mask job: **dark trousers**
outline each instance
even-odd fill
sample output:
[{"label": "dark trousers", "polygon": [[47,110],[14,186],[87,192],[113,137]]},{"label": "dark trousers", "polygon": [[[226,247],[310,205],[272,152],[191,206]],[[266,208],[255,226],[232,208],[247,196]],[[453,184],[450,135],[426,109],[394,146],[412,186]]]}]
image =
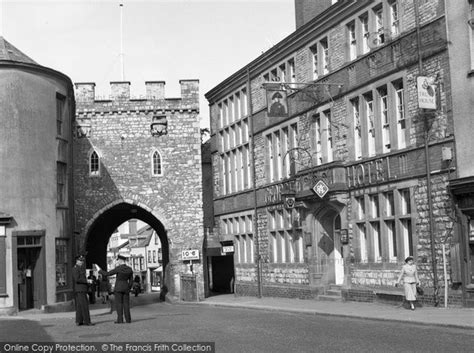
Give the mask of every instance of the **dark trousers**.
[{"label": "dark trousers", "polygon": [[115,305],[117,312],[117,322],[123,322],[123,318],[125,315],[125,321],[129,323],[130,321],[131,323],[130,306],[130,296],[128,291],[126,292],[114,292],[115,296]]},{"label": "dark trousers", "polygon": [[86,292],[76,292],[75,294],[75,298],[76,320],[76,324],[87,324],[91,323],[89,309],[89,304]]}]

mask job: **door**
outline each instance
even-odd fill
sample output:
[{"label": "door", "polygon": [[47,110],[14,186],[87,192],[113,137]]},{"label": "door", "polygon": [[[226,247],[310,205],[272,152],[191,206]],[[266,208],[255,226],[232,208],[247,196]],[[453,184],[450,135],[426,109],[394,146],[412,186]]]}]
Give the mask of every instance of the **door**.
[{"label": "door", "polygon": [[341,219],[338,213],[332,209],[325,209],[315,215],[314,231],[313,232],[315,248],[314,246],[313,256],[316,258],[312,262],[316,264],[317,270],[321,275],[321,282],[327,284],[343,284],[344,276],[344,270],[342,246],[340,241],[341,225]]},{"label": "door", "polygon": [[[35,272],[37,272],[37,260],[38,260],[41,248],[39,247],[27,247],[23,248],[18,248],[17,262],[18,280],[18,296],[19,310],[25,310],[37,307],[38,298],[37,293],[37,288],[35,288]],[[36,285],[40,285],[38,282]]]}]

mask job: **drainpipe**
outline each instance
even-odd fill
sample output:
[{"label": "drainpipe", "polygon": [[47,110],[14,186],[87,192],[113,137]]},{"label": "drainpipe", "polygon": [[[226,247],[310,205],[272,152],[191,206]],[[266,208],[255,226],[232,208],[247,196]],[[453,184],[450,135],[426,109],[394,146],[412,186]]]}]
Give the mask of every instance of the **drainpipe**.
[{"label": "drainpipe", "polygon": [[[439,302],[438,295],[438,285],[437,266],[434,229],[433,208],[432,199],[431,176],[431,170],[429,152],[429,143],[430,135],[429,131],[430,129],[427,116],[425,116],[425,132],[424,136],[425,142],[424,150],[426,165],[427,193],[428,201],[429,223],[430,240],[433,276],[433,285],[434,291],[433,295],[435,306],[438,306]],[[423,75],[423,66],[421,48],[421,42],[420,25],[418,1],[414,0],[415,23],[416,29],[417,45],[418,65],[419,75]]]},{"label": "drainpipe", "polygon": [[257,297],[260,298],[262,297],[261,264],[260,247],[260,243],[258,231],[257,210],[257,194],[256,179],[255,156],[255,144],[254,131],[253,116],[252,99],[250,79],[250,69],[251,68],[247,67],[247,80],[246,84],[247,94],[247,107],[249,119],[250,141],[250,149],[252,172],[254,209],[253,225],[255,237],[256,259],[257,283]]}]

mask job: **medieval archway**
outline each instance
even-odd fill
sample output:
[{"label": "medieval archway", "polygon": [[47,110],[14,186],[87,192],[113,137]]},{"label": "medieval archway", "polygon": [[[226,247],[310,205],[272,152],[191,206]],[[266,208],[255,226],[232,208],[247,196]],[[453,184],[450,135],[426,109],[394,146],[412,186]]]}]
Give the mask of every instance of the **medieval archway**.
[{"label": "medieval archway", "polygon": [[[81,247],[83,251],[87,253],[87,267],[90,268],[92,263],[96,263],[102,268],[107,268],[107,245],[112,234],[122,223],[132,219],[137,219],[146,223],[155,230],[161,242],[162,254],[162,266],[164,270],[169,262],[169,243],[166,231],[162,222],[154,215],[143,207],[125,202],[123,202],[101,211],[95,218],[90,221],[86,230],[84,243]],[[163,275],[166,273],[163,270]]]}]

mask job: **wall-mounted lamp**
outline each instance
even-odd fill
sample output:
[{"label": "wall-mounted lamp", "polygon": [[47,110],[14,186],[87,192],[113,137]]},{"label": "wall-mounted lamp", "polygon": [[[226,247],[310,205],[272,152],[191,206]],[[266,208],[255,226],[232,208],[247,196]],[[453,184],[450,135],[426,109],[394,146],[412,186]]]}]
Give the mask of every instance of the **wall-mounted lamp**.
[{"label": "wall-mounted lamp", "polygon": [[161,136],[167,134],[167,118],[164,114],[163,116],[153,116],[152,121],[150,125],[150,131],[152,136]]}]

